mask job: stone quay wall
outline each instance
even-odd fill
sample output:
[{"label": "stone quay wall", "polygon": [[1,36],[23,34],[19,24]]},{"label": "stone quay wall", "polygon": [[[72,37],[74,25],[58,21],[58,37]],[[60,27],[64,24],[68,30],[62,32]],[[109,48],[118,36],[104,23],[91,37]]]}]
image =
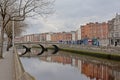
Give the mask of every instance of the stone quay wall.
[{"label": "stone quay wall", "polygon": [[16,49],[14,49],[14,54],[13,52],[14,56],[14,64],[15,76],[15,80],[35,80],[35,78],[25,71],[19,57],[18,53]]}]

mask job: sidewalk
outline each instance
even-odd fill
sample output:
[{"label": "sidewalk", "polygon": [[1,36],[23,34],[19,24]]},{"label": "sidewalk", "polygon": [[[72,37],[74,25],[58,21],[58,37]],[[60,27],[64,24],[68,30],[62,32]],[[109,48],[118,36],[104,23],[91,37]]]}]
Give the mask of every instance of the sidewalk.
[{"label": "sidewalk", "polygon": [[14,69],[13,71],[14,67],[13,59],[13,55],[12,51],[7,52],[3,53],[4,59],[0,59],[0,80],[14,80]]}]

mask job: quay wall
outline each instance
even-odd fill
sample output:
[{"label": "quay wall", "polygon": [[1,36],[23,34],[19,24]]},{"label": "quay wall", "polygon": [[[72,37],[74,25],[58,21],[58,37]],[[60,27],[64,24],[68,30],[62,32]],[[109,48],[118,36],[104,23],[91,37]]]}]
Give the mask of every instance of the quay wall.
[{"label": "quay wall", "polygon": [[19,57],[16,49],[14,49],[14,64],[15,76],[15,80],[35,80],[35,78],[25,71]]},{"label": "quay wall", "polygon": [[[59,46],[59,50],[61,51],[70,52],[71,53],[84,55],[89,56],[100,58],[105,59],[117,61],[120,61],[120,51],[119,50],[117,51],[118,50],[113,48],[109,48],[101,47],[103,48],[97,47],[91,47],[93,48],[89,47],[85,47],[77,46],[72,46],[72,47],[68,45],[69,46]],[[48,47],[48,49],[55,49],[52,47]]]}]

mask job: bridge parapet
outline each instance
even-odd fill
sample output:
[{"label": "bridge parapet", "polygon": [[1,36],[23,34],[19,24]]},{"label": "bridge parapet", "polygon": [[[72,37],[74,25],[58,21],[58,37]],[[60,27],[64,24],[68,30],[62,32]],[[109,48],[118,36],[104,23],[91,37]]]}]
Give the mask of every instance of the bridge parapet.
[{"label": "bridge parapet", "polygon": [[42,45],[45,47],[52,47],[52,45],[55,45],[59,47],[59,43],[57,42],[25,42],[21,43],[15,43],[15,45],[24,45],[28,47],[32,47],[32,46],[41,44]]}]

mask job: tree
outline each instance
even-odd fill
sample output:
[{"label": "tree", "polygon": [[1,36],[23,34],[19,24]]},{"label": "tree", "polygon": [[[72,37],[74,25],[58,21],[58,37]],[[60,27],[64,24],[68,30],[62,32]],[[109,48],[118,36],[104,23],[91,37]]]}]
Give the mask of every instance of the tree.
[{"label": "tree", "polygon": [[[7,36],[7,42],[8,40],[7,45],[7,49],[5,50],[9,51],[9,48],[12,47],[12,40],[13,38],[12,33],[13,35],[12,27],[12,23],[11,20],[5,28],[5,32]],[[15,36],[13,37],[18,36],[24,31],[27,26],[23,21],[20,22],[15,22],[14,25],[14,29],[15,31],[14,32]]]},{"label": "tree", "polygon": [[0,54],[0,58],[2,58],[3,48],[3,44],[4,32],[5,28],[8,24],[10,21],[22,21],[28,16],[32,16],[38,14],[42,16],[46,14],[50,14],[52,12],[54,0],[0,0],[0,17],[1,21],[0,19],[1,23],[1,45]]}]

